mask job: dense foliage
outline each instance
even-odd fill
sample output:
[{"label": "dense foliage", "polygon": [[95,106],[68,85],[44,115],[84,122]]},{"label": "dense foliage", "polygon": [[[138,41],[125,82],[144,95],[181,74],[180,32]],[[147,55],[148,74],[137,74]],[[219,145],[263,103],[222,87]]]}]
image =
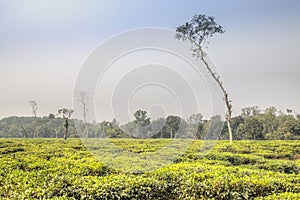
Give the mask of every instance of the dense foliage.
[{"label": "dense foliage", "polygon": [[[141,170],[137,172],[129,169],[130,159],[121,166],[109,166],[94,157],[83,145],[79,139],[72,139],[65,141],[61,139],[0,139],[0,199],[135,199],[300,199],[300,141],[238,141],[233,144],[220,140],[207,155],[199,150],[204,141],[197,140],[193,142],[188,150],[173,163],[149,172]],[[129,151],[133,151],[137,154],[146,154],[155,151],[165,145],[170,140],[154,139],[110,139],[119,147]]]},{"label": "dense foliage", "polygon": [[[101,138],[105,137],[112,138],[126,138],[130,137],[149,138],[174,138],[178,137],[183,138],[204,139],[207,135],[208,129],[215,130],[217,135],[212,138],[228,139],[227,126],[224,126],[222,131],[218,131],[218,124],[224,124],[220,116],[212,116],[209,120],[205,120],[201,114],[194,114],[187,119],[183,119],[178,116],[169,116],[165,118],[150,119],[145,111],[138,110],[134,115],[136,119],[126,124],[120,125],[116,119],[109,121],[104,121],[100,123],[86,123],[76,119],[70,120],[69,131],[69,137]],[[270,139],[277,140],[286,140],[300,139],[300,115],[293,115],[290,113],[285,114],[272,107],[268,108],[263,111],[256,107],[243,108],[241,114],[231,119],[234,140],[239,140],[243,139],[258,140]],[[48,117],[10,117],[0,120],[0,137],[9,138],[15,137],[30,138],[34,137],[53,138],[61,138],[64,134],[64,120],[61,118],[56,118],[53,114]]]}]

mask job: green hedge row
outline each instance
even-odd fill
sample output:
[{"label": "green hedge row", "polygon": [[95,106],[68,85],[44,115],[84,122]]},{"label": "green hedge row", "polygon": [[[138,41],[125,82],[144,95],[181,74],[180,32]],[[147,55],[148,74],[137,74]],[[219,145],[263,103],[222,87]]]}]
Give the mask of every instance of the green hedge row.
[{"label": "green hedge row", "polygon": [[[220,141],[207,155],[199,151],[202,141],[195,141],[185,153],[175,163],[164,166],[152,172],[123,170],[127,168],[125,161],[123,166],[109,166],[96,160],[93,156],[82,144],[79,140],[73,139],[66,142],[59,140],[4,140],[0,141],[0,180],[0,199],[125,199],[215,199],[299,199],[300,185],[299,160],[286,158],[267,158],[259,153],[268,151],[273,153],[280,151],[274,147],[281,148],[281,152],[290,151],[294,153],[295,141],[284,141],[283,146],[270,142],[269,149],[267,144],[262,142],[235,141],[233,145]],[[121,139],[113,141],[118,145],[131,149],[141,154],[151,152],[169,141],[151,140],[137,140]]]}]

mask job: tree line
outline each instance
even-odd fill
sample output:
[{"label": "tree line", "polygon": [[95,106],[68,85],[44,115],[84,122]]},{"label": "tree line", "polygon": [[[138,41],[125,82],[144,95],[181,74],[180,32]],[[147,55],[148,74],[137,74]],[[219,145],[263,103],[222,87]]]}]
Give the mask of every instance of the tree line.
[{"label": "tree line", "polygon": [[[214,129],[215,133],[210,133],[216,139],[228,139],[228,134],[227,126],[220,127],[223,129],[216,130],[219,124],[226,124],[226,119],[222,121],[221,116],[214,116],[209,119],[204,119],[200,113],[194,114],[186,119],[173,115],[168,116],[165,118],[151,119],[144,110],[139,110],[134,113],[134,120],[122,125],[115,119],[111,121],[106,121],[90,123],[83,121],[85,120],[71,119],[63,115],[58,116],[50,113],[49,116],[39,117],[35,116],[31,117],[19,117],[15,116],[4,118],[0,120],[0,137],[5,138],[66,138],[66,119],[68,124],[68,137],[102,138],[106,137],[111,138],[181,138],[206,139],[209,131]],[[290,109],[285,113],[279,111],[274,107],[270,107],[264,110],[262,110],[255,106],[243,108],[241,114],[231,118],[233,138],[236,140],[264,140],[268,139],[279,140],[287,140],[300,139],[300,115],[294,115]],[[66,111],[60,110],[61,114]]]}]

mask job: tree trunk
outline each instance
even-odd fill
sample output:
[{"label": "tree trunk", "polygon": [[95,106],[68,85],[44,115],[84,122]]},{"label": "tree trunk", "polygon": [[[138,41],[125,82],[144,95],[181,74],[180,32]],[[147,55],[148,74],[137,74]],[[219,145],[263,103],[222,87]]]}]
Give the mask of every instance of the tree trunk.
[{"label": "tree trunk", "polygon": [[66,140],[67,139],[68,129],[66,126],[64,136],[64,140]]},{"label": "tree trunk", "polygon": [[67,138],[68,133],[68,129],[69,123],[68,122],[68,118],[66,118],[65,121],[65,126],[64,124],[65,127],[64,140],[68,139]]},{"label": "tree trunk", "polygon": [[25,139],[27,135],[27,132],[24,127],[25,126],[21,125],[22,131],[23,129],[23,135]]},{"label": "tree trunk", "polygon": [[[34,124],[35,124],[34,126],[36,127],[34,127],[34,136],[33,137],[36,138],[37,133],[36,133],[37,132],[37,125],[36,125],[36,121],[35,122]],[[35,119],[36,120],[36,119]]]},{"label": "tree trunk", "polygon": [[36,123],[35,132],[35,138],[38,138],[38,128]]},{"label": "tree trunk", "polygon": [[272,133],[276,132],[275,131],[275,129],[273,124],[273,120],[271,121],[271,125]]},{"label": "tree trunk", "polygon": [[35,125],[34,129],[35,127],[34,134],[34,138],[37,138],[38,134],[38,124],[36,114],[35,114],[34,127]]},{"label": "tree trunk", "polygon": [[231,126],[231,106],[230,102],[228,98],[228,94],[227,93],[223,87],[221,83],[221,86],[220,86],[223,92],[227,110],[226,116],[227,122],[228,131],[229,135],[229,140],[231,144],[233,141],[232,131]]},{"label": "tree trunk", "polygon": [[227,118],[227,124],[229,135],[229,140],[231,144],[233,141],[232,131],[231,126],[231,119],[229,118]]},{"label": "tree trunk", "polygon": [[86,128],[85,133],[85,138],[88,138],[89,136],[89,132],[88,128]]},{"label": "tree trunk", "polygon": [[83,115],[84,119],[84,122],[87,123],[86,116],[86,106],[84,102],[83,104],[83,113],[84,117]]},{"label": "tree trunk", "polygon": [[201,60],[205,65],[207,69],[215,81],[216,81],[223,93],[226,106],[227,110],[226,115],[227,124],[228,128],[229,138],[230,143],[234,142],[233,141],[232,131],[231,126],[231,114],[232,112],[231,107],[232,107],[228,98],[228,94],[223,86],[223,84],[221,81],[219,76],[217,76],[215,72],[213,72],[208,63],[204,58],[204,53],[201,46],[199,45],[197,45],[200,51],[200,58]]}]

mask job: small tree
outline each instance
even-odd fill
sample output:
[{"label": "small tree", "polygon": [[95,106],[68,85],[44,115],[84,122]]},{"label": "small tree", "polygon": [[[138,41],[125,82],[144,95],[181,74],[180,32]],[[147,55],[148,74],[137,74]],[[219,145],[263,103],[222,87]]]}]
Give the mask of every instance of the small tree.
[{"label": "small tree", "polygon": [[227,108],[226,117],[228,129],[230,142],[234,141],[233,140],[232,135],[231,124],[231,120],[232,108],[231,101],[229,100],[227,91],[226,91],[220,78],[212,69],[205,58],[206,55],[203,49],[203,43],[205,43],[207,39],[211,37],[217,33],[221,34],[225,32],[222,27],[215,22],[214,17],[203,15],[195,15],[192,20],[176,28],[176,38],[180,40],[186,41],[186,40],[190,42],[193,46],[192,45],[193,56],[202,61],[206,67],[211,76],[216,82],[222,91],[224,96],[225,103]]},{"label": "small tree", "polygon": [[64,125],[65,129],[64,138],[66,140],[68,135],[69,121],[70,118],[72,117],[74,110],[70,109],[62,108],[64,109],[58,109],[58,115],[62,116],[64,120]]}]

